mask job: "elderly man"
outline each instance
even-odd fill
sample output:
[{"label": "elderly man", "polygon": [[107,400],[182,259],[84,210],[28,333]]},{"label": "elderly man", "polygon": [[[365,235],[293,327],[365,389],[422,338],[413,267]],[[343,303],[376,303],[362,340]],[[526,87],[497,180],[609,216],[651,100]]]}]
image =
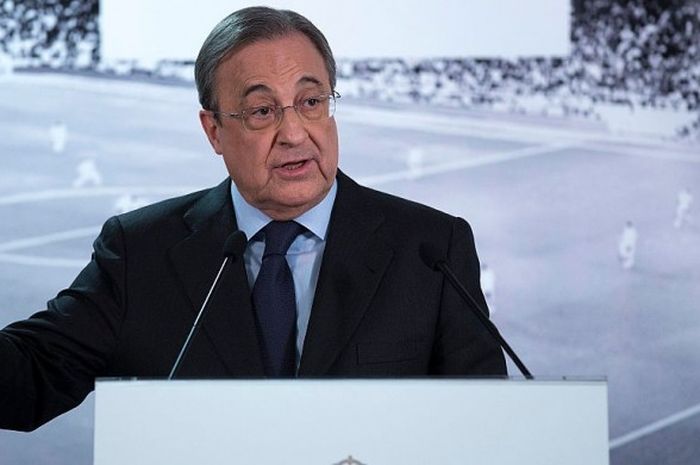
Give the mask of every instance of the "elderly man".
[{"label": "elderly man", "polygon": [[[338,138],[335,117],[335,63],[326,39],[314,25],[295,12],[255,7],[237,11],[218,24],[206,40],[197,59],[195,75],[201,103],[200,122],[215,152],[223,157],[230,177],[214,188],[158,203],[108,220],[94,244],[93,258],[71,286],[49,302],[47,309],[0,332],[0,428],[32,429],[79,404],[92,389],[97,376],[163,377],[169,373],[204,299],[209,310],[183,359],[177,376],[194,378],[271,377],[385,377],[439,375],[504,375],[504,356],[441,275],[424,264],[418,250],[426,243],[449,259],[467,288],[484,304],[479,285],[479,265],[468,223],[427,207],[361,187],[338,170]],[[217,289],[207,296],[221,263],[223,243],[238,229],[249,239],[221,275]]]}]

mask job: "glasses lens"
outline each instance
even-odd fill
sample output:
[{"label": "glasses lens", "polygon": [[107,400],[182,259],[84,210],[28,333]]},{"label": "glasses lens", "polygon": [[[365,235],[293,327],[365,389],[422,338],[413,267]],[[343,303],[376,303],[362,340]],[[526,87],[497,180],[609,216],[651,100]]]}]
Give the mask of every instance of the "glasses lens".
[{"label": "glasses lens", "polygon": [[335,112],[336,102],[335,94],[322,94],[304,98],[298,103],[292,107],[268,106],[264,106],[254,107],[246,109],[241,112],[241,118],[246,129],[253,131],[265,129],[278,124],[284,116],[284,111],[288,108],[294,108],[300,117],[308,121],[314,121],[331,118]]},{"label": "glasses lens", "polygon": [[247,129],[256,130],[264,129],[275,124],[277,117],[277,109],[273,106],[260,106],[249,108],[243,111],[241,116]]},{"label": "glasses lens", "polygon": [[306,120],[316,120],[328,118],[332,115],[331,107],[333,106],[333,99],[331,95],[325,94],[304,98],[297,106],[299,112]]}]

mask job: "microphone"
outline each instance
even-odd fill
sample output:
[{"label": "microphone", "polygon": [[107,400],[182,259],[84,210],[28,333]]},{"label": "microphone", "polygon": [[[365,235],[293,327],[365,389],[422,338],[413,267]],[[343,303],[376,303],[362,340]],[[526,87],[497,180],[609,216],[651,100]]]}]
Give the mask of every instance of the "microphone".
[{"label": "microphone", "polygon": [[167,379],[172,380],[177,372],[194,336],[198,331],[208,302],[215,291],[221,276],[229,260],[233,262],[242,257],[247,241],[246,234],[242,231],[238,230],[229,235],[222,250],[224,258],[217,274],[201,306],[190,331],[179,353]]},{"label": "microphone", "polygon": [[420,244],[419,251],[421,258],[426,265],[433,270],[442,272],[447,279],[472,311],[492,336],[504,350],[515,364],[526,379],[533,379],[532,375],[517,355],[501,335],[494,323],[489,319],[487,311],[481,307],[462,284],[450,267],[446,259],[434,245],[425,242]]}]

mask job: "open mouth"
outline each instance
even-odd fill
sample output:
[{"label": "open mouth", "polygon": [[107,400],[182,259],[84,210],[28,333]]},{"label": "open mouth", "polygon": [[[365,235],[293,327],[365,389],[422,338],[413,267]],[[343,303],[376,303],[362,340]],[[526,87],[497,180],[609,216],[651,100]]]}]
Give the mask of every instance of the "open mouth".
[{"label": "open mouth", "polygon": [[296,162],[283,164],[281,167],[282,168],[289,171],[294,171],[292,170],[298,169],[304,166],[308,161],[309,160],[302,160]]},{"label": "open mouth", "polygon": [[280,171],[292,173],[304,169],[308,165],[311,160],[309,159],[304,159],[300,160],[292,161],[285,163],[283,163],[277,166],[277,169],[282,170]]}]

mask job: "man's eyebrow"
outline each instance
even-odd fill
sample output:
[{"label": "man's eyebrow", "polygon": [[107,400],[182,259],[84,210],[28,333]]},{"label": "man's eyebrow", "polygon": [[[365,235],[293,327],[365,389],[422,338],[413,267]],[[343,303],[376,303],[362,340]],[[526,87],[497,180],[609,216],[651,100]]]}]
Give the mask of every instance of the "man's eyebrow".
[{"label": "man's eyebrow", "polygon": [[[264,84],[260,83],[258,84],[254,84],[248,87],[244,90],[243,97],[244,98],[248,97],[251,94],[257,92],[261,92],[269,94],[273,94],[274,93],[271,88]],[[308,84],[312,84],[318,87],[323,87],[323,83],[317,78],[313,76],[302,76],[297,82],[296,86],[302,86]]]},{"label": "man's eyebrow", "polygon": [[302,85],[310,83],[315,85],[319,87],[323,86],[322,82],[318,79],[312,76],[304,76],[297,81],[297,85]]},{"label": "man's eyebrow", "polygon": [[255,92],[257,92],[272,93],[272,89],[271,89],[267,86],[263,84],[255,84],[251,86],[250,86],[244,90],[243,97],[244,98]]}]

